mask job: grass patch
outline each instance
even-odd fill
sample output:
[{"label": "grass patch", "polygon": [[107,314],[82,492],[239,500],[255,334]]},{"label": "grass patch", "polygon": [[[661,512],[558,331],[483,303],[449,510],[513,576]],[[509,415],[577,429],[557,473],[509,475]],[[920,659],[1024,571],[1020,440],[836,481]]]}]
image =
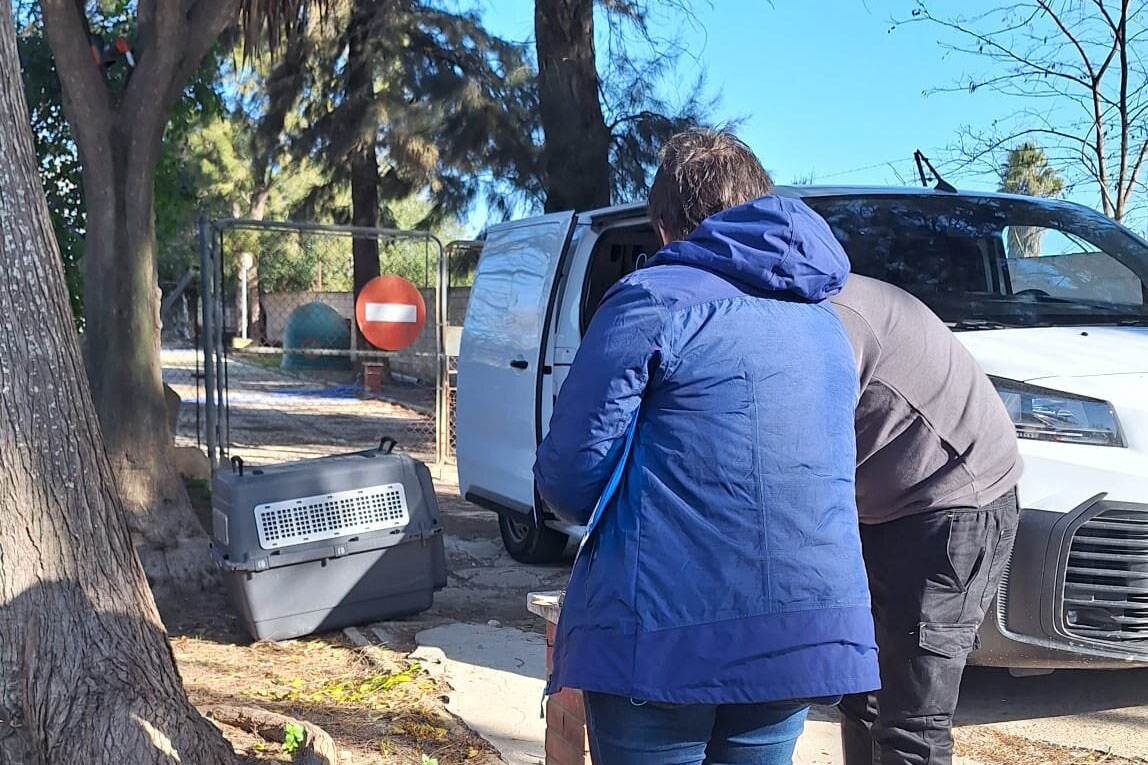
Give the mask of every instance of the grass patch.
[{"label": "grass patch", "polygon": [[184,477],[184,482],[194,513],[206,533],[212,534],[212,495],[210,482],[202,479]]},{"label": "grass patch", "polygon": [[[179,669],[194,703],[201,705],[224,704],[259,707],[318,725],[331,735],[340,749],[352,753],[346,763],[357,765],[417,764],[431,760],[443,765],[493,765],[500,761],[489,746],[444,710],[441,697],[450,689],[401,654],[388,652],[388,664],[385,668],[338,635],[244,646],[215,641],[207,637],[178,636],[171,641]],[[233,740],[243,756],[266,762],[290,762],[290,754],[278,745]]]},{"label": "grass patch", "polygon": [[283,353],[252,353],[239,350],[232,351],[233,358],[268,369],[280,369],[283,357]]}]

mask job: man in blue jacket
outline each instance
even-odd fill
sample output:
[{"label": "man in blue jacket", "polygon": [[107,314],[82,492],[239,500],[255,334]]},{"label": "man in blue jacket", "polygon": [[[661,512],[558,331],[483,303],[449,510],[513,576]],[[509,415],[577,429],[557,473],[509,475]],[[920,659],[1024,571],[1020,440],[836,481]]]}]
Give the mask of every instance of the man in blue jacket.
[{"label": "man in blue jacket", "polygon": [[[789,763],[811,701],[827,702],[880,685],[854,497],[855,446],[853,421],[859,385],[849,340],[827,299],[842,289],[850,264],[825,222],[799,201],[771,196],[772,182],[749,148],[725,131],[691,130],[668,141],[650,194],[649,211],[666,245],[645,267],[623,279],[603,298],[556,403],[548,435],[538,452],[535,473],[539,492],[553,510],[568,521],[592,526],[587,546],[575,563],[558,628],[550,693],[567,686],[585,691],[592,752],[597,765],[684,763]],[[604,493],[604,512],[591,518]]]}]

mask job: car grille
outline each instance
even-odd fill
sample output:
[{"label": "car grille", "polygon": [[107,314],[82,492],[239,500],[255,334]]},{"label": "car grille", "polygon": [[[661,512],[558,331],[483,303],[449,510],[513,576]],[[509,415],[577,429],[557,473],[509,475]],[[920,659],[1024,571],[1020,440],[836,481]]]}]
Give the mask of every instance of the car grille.
[{"label": "car grille", "polygon": [[1119,644],[1140,650],[1148,645],[1148,511],[1118,506],[1106,509],[1080,526],[1071,539],[1065,581],[1063,611],[1065,629],[1069,634],[1082,638]]},{"label": "car grille", "polygon": [[996,598],[996,616],[998,628],[1003,634],[1007,629],[1007,612],[1009,585],[1013,560],[1011,553],[1005,565],[1002,572],[1001,578],[998,584]]}]

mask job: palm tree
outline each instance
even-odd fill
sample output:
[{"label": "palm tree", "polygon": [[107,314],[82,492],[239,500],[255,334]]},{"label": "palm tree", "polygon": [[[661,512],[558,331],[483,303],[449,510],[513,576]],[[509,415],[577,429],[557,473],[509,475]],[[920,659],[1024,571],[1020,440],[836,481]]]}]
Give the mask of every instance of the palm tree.
[{"label": "palm tree", "polygon": [[[1025,142],[1008,151],[1007,158],[1002,168],[999,190],[1003,192],[1046,198],[1060,197],[1064,190],[1064,181],[1059,171],[1050,165],[1045,150],[1031,142]],[[1040,256],[1044,229],[1030,226],[1010,226],[1008,234],[1008,258]]]}]

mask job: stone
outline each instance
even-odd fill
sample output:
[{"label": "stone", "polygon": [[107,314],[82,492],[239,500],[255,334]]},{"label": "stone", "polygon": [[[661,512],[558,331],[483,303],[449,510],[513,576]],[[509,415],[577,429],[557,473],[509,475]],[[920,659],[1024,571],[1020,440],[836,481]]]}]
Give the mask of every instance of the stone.
[{"label": "stone", "polygon": [[174,447],[174,459],[176,468],[180,475],[185,478],[203,481],[211,481],[211,467],[210,462],[206,455],[197,447]]},{"label": "stone", "polygon": [[171,433],[173,438],[178,428],[178,422],[182,399],[167,383],[163,383],[163,389],[165,404],[169,427]]}]

